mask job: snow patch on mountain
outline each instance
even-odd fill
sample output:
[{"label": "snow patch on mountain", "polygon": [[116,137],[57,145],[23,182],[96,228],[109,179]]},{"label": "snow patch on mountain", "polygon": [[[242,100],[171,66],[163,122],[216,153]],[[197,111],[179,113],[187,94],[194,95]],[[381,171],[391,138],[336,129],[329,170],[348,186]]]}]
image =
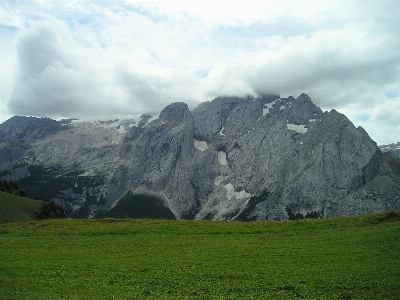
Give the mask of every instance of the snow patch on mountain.
[{"label": "snow patch on mountain", "polygon": [[224,180],[224,176],[222,175],[219,176],[214,179],[214,184],[216,185],[220,185],[220,183]]},{"label": "snow patch on mountain", "polygon": [[158,119],[160,115],[159,113],[152,116],[152,117],[148,119],[146,125],[144,126],[146,126],[152,122],[153,121]]},{"label": "snow patch on mountain", "polygon": [[137,126],[141,119],[142,118],[138,116],[128,119],[117,119],[107,118],[103,119],[83,120],[73,119],[69,124],[75,127],[80,128],[88,129],[89,128],[102,128],[110,130],[117,130],[120,134],[124,134],[128,131],[130,127]]},{"label": "snow patch on mountain", "polygon": [[123,120],[122,120],[121,124],[128,125],[129,128],[134,127],[138,127],[139,123],[142,121],[143,117],[143,115],[137,115],[129,119]]},{"label": "snow patch on mountain", "polygon": [[228,164],[226,156],[226,153],[222,151],[219,151],[218,154],[218,160],[220,164],[224,166]]},{"label": "snow patch on mountain", "polygon": [[125,127],[121,125],[115,129],[121,134],[128,132],[127,131]]},{"label": "snow patch on mountain", "polygon": [[278,101],[276,100],[275,100],[272,102],[264,105],[263,112],[263,116],[264,116],[269,113],[271,112],[269,111],[273,108],[274,104]]},{"label": "snow patch on mountain", "polygon": [[223,134],[224,127],[224,125],[218,133],[220,136],[225,136],[224,132]]},{"label": "snow patch on mountain", "polygon": [[247,198],[251,196],[251,194],[246,192],[247,191],[243,190],[239,192],[236,192],[235,195],[238,200],[239,199],[243,199]]},{"label": "snow patch on mountain", "polygon": [[243,190],[239,192],[235,192],[235,189],[232,183],[229,183],[223,187],[227,190],[227,196],[228,200],[232,198],[232,197],[236,197],[236,199],[240,199],[238,200],[244,199],[251,196],[252,195],[248,193],[244,190]]},{"label": "snow patch on mountain", "polygon": [[295,131],[299,133],[303,133],[302,134],[306,133],[308,129],[307,130],[306,125],[302,125],[290,124],[291,123],[287,124],[287,129]]},{"label": "snow patch on mountain", "polygon": [[232,198],[235,194],[234,189],[234,187],[232,183],[229,183],[223,187],[227,190],[227,197],[228,199]]},{"label": "snow patch on mountain", "polygon": [[206,141],[202,141],[194,140],[194,144],[195,148],[203,152],[208,149],[208,146]]}]

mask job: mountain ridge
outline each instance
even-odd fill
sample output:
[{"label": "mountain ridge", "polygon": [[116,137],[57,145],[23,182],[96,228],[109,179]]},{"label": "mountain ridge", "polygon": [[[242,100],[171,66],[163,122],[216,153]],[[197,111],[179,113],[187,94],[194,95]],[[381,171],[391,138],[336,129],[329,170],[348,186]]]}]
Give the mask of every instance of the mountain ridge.
[{"label": "mountain ridge", "polygon": [[281,220],[309,216],[322,218],[358,214],[399,208],[400,176],[397,171],[397,160],[380,151],[376,144],[361,127],[356,128],[346,117],[335,110],[322,112],[305,93],[296,98],[282,98],[278,95],[262,95],[258,97],[219,97],[211,101],[202,103],[191,111],[185,103],[173,103],[167,106],[157,115],[128,120],[115,120],[94,122],[63,121],[48,127],[28,125],[20,128],[32,128],[22,136],[10,131],[10,124],[0,125],[0,178],[18,180],[27,194],[45,193],[39,189],[50,189],[46,196],[64,208],[71,217],[94,217],[118,206],[118,201],[128,194],[154,196],[179,219],[198,219],[231,220],[236,218],[250,220]]},{"label": "mountain ridge", "polygon": [[391,152],[396,155],[396,156],[400,158],[400,142],[396,142],[398,143],[394,143],[387,145],[383,145],[379,146],[382,152]]}]

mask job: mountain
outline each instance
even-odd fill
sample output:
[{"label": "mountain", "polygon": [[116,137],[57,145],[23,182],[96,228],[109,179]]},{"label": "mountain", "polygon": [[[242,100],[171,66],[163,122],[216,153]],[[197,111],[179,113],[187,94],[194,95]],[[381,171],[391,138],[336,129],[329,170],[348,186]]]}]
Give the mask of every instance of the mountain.
[{"label": "mountain", "polygon": [[396,156],[400,158],[400,142],[396,143],[394,143],[392,144],[379,146],[380,150],[383,152],[391,152],[396,155]]},{"label": "mountain", "polygon": [[116,119],[91,121],[66,120],[58,121],[40,118],[14,117],[0,125],[0,179],[18,180],[21,188],[31,197],[47,198],[63,207],[69,217],[84,218],[115,216],[122,217],[233,220],[283,220],[310,217],[324,218],[400,209],[400,160],[390,153],[382,152],[361,127],[356,128],[345,116],[335,111],[323,112],[305,93],[296,98],[281,98],[277,95],[263,95],[255,98],[219,97],[210,102],[203,103],[191,111],[185,103],[172,103],[155,116],[144,115],[127,120]]}]

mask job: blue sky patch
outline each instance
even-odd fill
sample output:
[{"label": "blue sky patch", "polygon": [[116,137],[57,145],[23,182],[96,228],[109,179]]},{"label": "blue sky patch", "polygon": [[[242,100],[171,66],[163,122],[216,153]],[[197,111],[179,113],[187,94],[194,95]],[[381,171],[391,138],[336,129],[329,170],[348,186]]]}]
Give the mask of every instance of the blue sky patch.
[{"label": "blue sky patch", "polygon": [[370,115],[364,114],[361,115],[357,117],[357,121],[366,122],[368,122],[370,119]]}]

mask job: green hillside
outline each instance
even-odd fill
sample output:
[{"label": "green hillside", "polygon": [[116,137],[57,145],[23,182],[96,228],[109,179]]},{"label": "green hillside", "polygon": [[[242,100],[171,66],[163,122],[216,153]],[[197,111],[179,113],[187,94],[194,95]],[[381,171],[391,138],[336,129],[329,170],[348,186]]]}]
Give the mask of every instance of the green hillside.
[{"label": "green hillside", "polygon": [[41,200],[34,200],[26,198],[21,197],[4,192],[0,192],[0,223],[8,223],[22,221],[30,221],[37,220],[37,216],[35,213],[39,214],[42,207],[47,203]]},{"label": "green hillside", "polygon": [[[65,216],[63,209],[59,206],[49,201],[38,200],[34,200],[8,193],[0,191],[0,224],[6,223],[19,222],[39,220],[45,219],[64,218]],[[22,191],[18,190],[16,191],[19,193]]]},{"label": "green hillside", "polygon": [[384,213],[326,220],[312,219],[282,222],[231,222],[156,220],[110,219],[81,220],[69,219],[14,223],[0,225],[0,299],[200,299],[376,299],[400,299],[400,212]]}]

